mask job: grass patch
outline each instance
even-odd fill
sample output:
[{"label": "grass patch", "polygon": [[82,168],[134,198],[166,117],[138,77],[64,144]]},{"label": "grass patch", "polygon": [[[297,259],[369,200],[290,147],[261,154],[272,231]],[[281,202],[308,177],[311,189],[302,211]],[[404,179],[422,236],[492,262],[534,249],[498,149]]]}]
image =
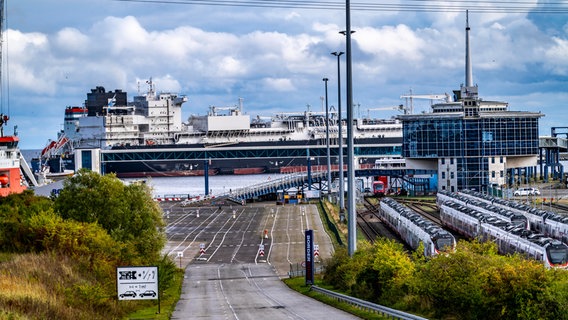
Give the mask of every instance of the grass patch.
[{"label": "grass patch", "polygon": [[84,265],[80,262],[62,255],[47,253],[31,254],[12,255],[12,260],[5,260],[0,263],[0,314],[2,319],[94,319],[117,319],[122,317],[128,309],[118,305],[116,299],[106,291],[90,272],[86,271]]}]

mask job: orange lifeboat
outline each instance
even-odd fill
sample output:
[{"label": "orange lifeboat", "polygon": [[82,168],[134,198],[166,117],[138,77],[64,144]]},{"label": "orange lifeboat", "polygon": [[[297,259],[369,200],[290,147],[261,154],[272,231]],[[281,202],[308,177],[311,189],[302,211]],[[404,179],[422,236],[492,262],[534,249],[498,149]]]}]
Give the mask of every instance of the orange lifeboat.
[{"label": "orange lifeboat", "polygon": [[0,186],[2,186],[3,187],[8,185],[9,183],[9,177],[7,175],[3,174],[1,175],[0,176]]}]

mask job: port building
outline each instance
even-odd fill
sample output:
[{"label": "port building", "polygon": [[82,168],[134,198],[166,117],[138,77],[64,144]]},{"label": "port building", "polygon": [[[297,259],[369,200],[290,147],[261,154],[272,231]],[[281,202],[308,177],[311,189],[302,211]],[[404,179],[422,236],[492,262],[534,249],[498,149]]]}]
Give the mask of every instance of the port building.
[{"label": "port building", "polygon": [[478,96],[478,85],[473,85],[471,57],[469,46],[469,23],[466,21],[466,42],[465,85],[461,85],[459,90],[455,90],[452,95],[447,94],[444,102],[433,104],[429,113],[399,115],[403,128],[403,136],[402,155],[405,159],[407,169],[428,169],[437,171],[438,190],[457,191],[463,189],[473,189],[479,191],[487,191],[488,187],[509,185],[513,186],[519,183],[526,183],[531,177],[535,177],[539,154],[539,118],[545,115],[539,112],[510,111],[507,102],[485,101]]}]

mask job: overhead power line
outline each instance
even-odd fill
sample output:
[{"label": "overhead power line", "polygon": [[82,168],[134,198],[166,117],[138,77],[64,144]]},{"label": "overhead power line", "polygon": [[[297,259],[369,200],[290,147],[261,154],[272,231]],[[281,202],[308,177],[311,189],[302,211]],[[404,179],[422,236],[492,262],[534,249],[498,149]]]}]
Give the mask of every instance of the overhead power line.
[{"label": "overhead power line", "polygon": [[[548,2],[535,5],[534,1],[477,1],[465,0],[443,1],[409,0],[401,2],[383,2],[379,3],[351,2],[351,10],[380,11],[402,11],[425,12],[461,12],[468,10],[471,12],[494,13],[521,13],[564,14],[568,13],[568,5],[564,2]],[[345,10],[345,2],[341,1],[311,1],[289,0],[114,0],[122,2],[130,2],[164,4],[185,5],[224,6],[244,7],[267,8],[286,8],[307,9],[330,10]]]}]

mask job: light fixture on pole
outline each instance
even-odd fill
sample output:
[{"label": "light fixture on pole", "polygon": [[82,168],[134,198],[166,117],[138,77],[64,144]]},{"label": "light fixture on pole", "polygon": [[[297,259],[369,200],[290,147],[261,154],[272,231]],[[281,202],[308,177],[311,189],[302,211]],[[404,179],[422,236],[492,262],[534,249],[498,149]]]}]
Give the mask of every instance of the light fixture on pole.
[{"label": "light fixture on pole", "polygon": [[327,78],[323,78],[323,80],[325,84],[325,99],[326,121],[326,134],[327,156],[327,169],[328,197],[328,201],[331,201],[331,172],[330,151],[329,128],[329,117],[328,94],[328,83],[329,79]]},{"label": "light fixture on pole", "polygon": [[343,145],[342,122],[341,97],[341,87],[340,64],[340,56],[344,54],[344,52],[332,52],[331,54],[337,57],[337,67],[338,99],[338,148],[339,182],[339,192],[340,221],[344,221],[345,217],[344,188],[343,153]]}]

